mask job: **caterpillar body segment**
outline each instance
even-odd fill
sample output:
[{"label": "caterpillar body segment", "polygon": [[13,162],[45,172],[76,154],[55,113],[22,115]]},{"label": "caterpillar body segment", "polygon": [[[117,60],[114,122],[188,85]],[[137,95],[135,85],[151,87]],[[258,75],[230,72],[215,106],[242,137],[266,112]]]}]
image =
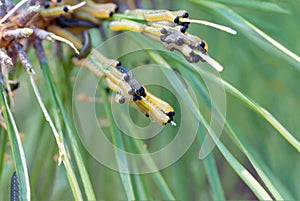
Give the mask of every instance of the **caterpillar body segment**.
[{"label": "caterpillar body segment", "polygon": [[162,34],[161,33],[161,29],[162,28],[158,27],[144,26],[144,33],[146,33],[157,36],[161,36]]},{"label": "caterpillar body segment", "polygon": [[[47,9],[48,11],[46,12],[49,12],[49,9],[52,9],[56,7],[56,4],[51,1],[46,1],[43,5],[43,7],[41,11],[43,13],[44,11],[45,13]],[[53,12],[54,15],[57,13]],[[68,5],[67,3],[66,5]]]},{"label": "caterpillar body segment", "polygon": [[208,44],[203,40],[198,37],[188,33],[186,33],[186,37],[190,40],[185,40],[185,42],[186,44],[191,46],[197,49],[203,53],[206,54],[204,53],[208,52]]},{"label": "caterpillar body segment", "polygon": [[173,118],[171,118],[168,116],[158,108],[155,105],[151,104],[151,102],[146,99],[141,99],[143,100],[137,100],[135,103],[138,107],[142,113],[143,113],[147,116],[151,117],[152,121],[158,125],[158,126],[162,126],[172,122]]},{"label": "caterpillar body segment", "polygon": [[117,5],[113,3],[109,3],[99,4],[95,3],[92,1],[88,0],[87,3],[87,5],[78,9],[79,12],[83,12],[88,13],[97,18],[104,19],[110,18],[118,9]]},{"label": "caterpillar body segment", "polygon": [[115,67],[119,65],[120,65],[122,64],[118,61],[113,59],[109,59],[100,53],[99,51],[95,50],[91,52],[91,54],[95,60],[96,60],[101,64],[104,66],[111,66]]},{"label": "caterpillar body segment", "polygon": [[160,9],[156,10],[148,9],[133,9],[131,10],[125,10],[124,14],[127,15],[132,16],[143,17],[145,13],[146,14],[157,13],[161,13],[167,11],[167,10]]},{"label": "caterpillar body segment", "polygon": [[[122,73],[121,74],[121,79],[126,82],[130,85],[129,83],[131,79],[132,81],[133,77],[133,76],[131,71],[125,72],[120,72],[119,70],[118,74]],[[113,72],[115,71],[114,69]]]},{"label": "caterpillar body segment", "polygon": [[[56,1],[56,4],[62,4],[74,5],[78,3],[78,0],[57,0],[61,2],[59,3]],[[52,2],[56,0],[52,0],[51,0]],[[88,3],[87,0],[86,2]]]},{"label": "caterpillar body segment", "polygon": [[63,38],[65,38],[72,42],[77,49],[81,49],[82,47],[82,43],[80,39],[75,35],[66,29],[61,28],[55,25],[52,25],[47,27],[47,30]]},{"label": "caterpillar body segment", "polygon": [[161,43],[160,37],[159,36],[147,33],[142,33],[143,35],[154,41]]},{"label": "caterpillar body segment", "polygon": [[118,5],[114,3],[103,3],[99,4],[94,2],[95,1],[90,0],[86,0],[88,8],[89,7],[90,7],[94,8],[98,10],[102,10],[104,9],[109,10],[113,12],[117,12],[118,10]]},{"label": "caterpillar body segment", "polygon": [[193,49],[189,46],[179,41],[176,37],[172,39],[172,42],[168,41],[164,42],[166,40],[161,40],[162,37],[158,37],[158,36],[147,33],[144,33],[142,34],[153,40],[159,42],[168,50],[173,51],[175,50],[181,53],[185,58],[188,62],[192,63],[196,63],[200,61],[204,62],[207,61],[203,59],[202,54],[199,54],[193,51]]},{"label": "caterpillar body segment", "polygon": [[116,79],[124,81],[127,83],[123,78],[123,76],[124,78],[123,73],[120,72],[115,68],[111,66],[110,65],[107,69],[107,67],[105,68],[108,73],[115,77],[116,77]]},{"label": "caterpillar body segment", "polygon": [[126,68],[120,65],[116,67],[117,70],[123,74],[123,80],[125,80],[130,86],[138,96],[142,96],[145,97],[146,95],[145,89],[144,88],[140,83],[140,82],[135,79],[132,72]]},{"label": "caterpillar body segment", "polygon": [[118,7],[117,4],[113,3],[103,3],[99,4],[94,2],[90,0],[87,0],[87,6],[90,7],[94,8],[98,10],[108,10],[114,13],[118,11]]},{"label": "caterpillar body segment", "polygon": [[74,57],[73,56],[72,61],[75,65],[79,67],[83,67],[87,69],[97,76],[97,77],[104,78],[105,76],[103,72],[94,66],[96,65],[88,59],[86,58],[80,59],[76,57]]},{"label": "caterpillar body segment", "polygon": [[148,22],[147,25],[153,27],[176,27],[177,25],[178,24],[168,21],[159,21],[155,22]]},{"label": "caterpillar body segment", "polygon": [[135,79],[130,79],[132,80],[128,80],[130,81],[128,82],[132,90],[134,90],[135,94],[137,94],[139,96],[145,97],[146,95],[144,87],[140,84],[140,82]]},{"label": "caterpillar body segment", "polygon": [[120,103],[118,104],[122,104],[126,102],[126,100],[122,95],[117,93],[115,96],[115,102]]},{"label": "caterpillar body segment", "polygon": [[70,18],[60,17],[56,19],[56,24],[62,28],[74,27],[79,28],[79,27],[87,29],[93,28],[97,28],[99,25],[86,20],[80,19]]},{"label": "caterpillar body segment", "polygon": [[85,20],[94,24],[99,24],[99,20],[96,17],[89,13],[79,11],[75,11],[77,12],[73,13],[73,16],[77,19]]},{"label": "caterpillar body segment", "polygon": [[175,44],[171,43],[169,44],[163,43],[163,46],[167,49],[171,51],[173,51],[175,50],[181,53],[185,58],[188,62],[192,63],[196,63],[201,60],[203,62],[205,62],[205,60],[198,54],[193,51],[193,49],[186,45],[179,46]]},{"label": "caterpillar body segment", "polygon": [[73,6],[68,5],[60,6],[53,6],[55,7],[49,6],[52,4],[48,4],[48,3],[44,5],[44,8],[40,9],[39,14],[40,16],[45,17],[53,17],[63,15],[70,13],[72,13],[77,9],[78,9],[86,4],[86,2],[84,1],[80,3]]},{"label": "caterpillar body segment", "polygon": [[125,30],[141,33],[147,33],[159,36],[160,35],[161,35],[160,31],[160,27],[155,27],[147,26],[143,24],[136,22],[128,20],[117,20],[109,23],[109,29],[113,31],[127,31]]},{"label": "caterpillar body segment", "polygon": [[147,94],[146,97],[147,100],[158,108],[164,113],[171,118],[175,115],[174,109],[166,102],[159,98],[155,96],[145,89],[146,91],[145,93]]},{"label": "caterpillar body segment", "polygon": [[[106,71],[106,78],[108,79],[120,88],[124,93],[132,96],[134,95],[134,90],[127,82],[122,79],[123,77],[122,73],[121,73],[114,68],[111,68]],[[119,92],[117,91],[116,91],[117,93]]]},{"label": "caterpillar body segment", "polygon": [[130,79],[133,79],[133,75],[131,71],[126,68],[122,66],[120,65],[122,64],[116,66],[116,67],[118,71],[124,74],[126,74],[126,79],[124,80],[128,82]]},{"label": "caterpillar body segment", "polygon": [[160,28],[173,28],[183,33],[185,33],[188,28],[187,26],[177,25],[177,24],[166,21],[159,21],[157,22],[147,23],[147,26],[151,27]]},{"label": "caterpillar body segment", "polygon": [[[196,63],[200,61],[204,62],[207,61],[203,58],[203,54],[206,54],[206,52],[201,46],[201,51],[198,50],[198,48],[196,50],[196,46],[198,47],[200,43],[201,44],[203,43],[207,44],[202,40],[200,39],[196,41],[195,39],[194,39],[197,44],[196,44],[192,41],[186,39],[186,35],[175,29],[172,30],[177,34],[167,34],[169,33],[166,28],[162,28],[161,31],[164,35],[159,36],[147,33],[142,34],[153,40],[159,42],[167,49],[171,51],[175,50],[181,53],[189,63]],[[209,47],[206,45],[200,45],[202,46]]]},{"label": "caterpillar body segment", "polygon": [[149,108],[146,107],[138,101],[136,99],[134,103],[135,103],[135,104],[138,108],[146,117],[150,117],[149,112]]},{"label": "caterpillar body segment", "polygon": [[112,81],[109,79],[105,79],[105,82],[108,87],[112,90],[117,93],[115,98],[116,102],[121,104],[125,102],[133,102],[133,97],[134,96],[130,95],[123,90],[120,86],[116,84]]},{"label": "caterpillar body segment", "polygon": [[178,46],[182,46],[184,43],[184,39],[181,37],[177,35],[169,35],[167,36],[160,36],[160,40],[163,42],[164,42],[168,44],[172,44],[171,43],[176,45]]},{"label": "caterpillar body segment", "polygon": [[147,33],[159,36],[163,34],[160,33],[160,30],[161,26],[148,26],[141,23],[135,22],[130,20],[126,20],[122,19],[123,20],[116,20],[109,23],[109,29],[113,31],[124,31],[126,30],[141,33]]},{"label": "caterpillar body segment", "polygon": [[142,16],[144,17],[146,21],[150,22],[163,21],[167,21],[177,23],[179,23],[179,18],[183,17],[183,15],[187,15],[187,12],[185,11],[175,11],[161,10],[163,11],[159,11],[151,13],[146,13]]},{"label": "caterpillar body segment", "polygon": [[88,7],[83,7],[77,10],[80,12],[83,12],[88,13],[97,18],[106,19],[112,17],[113,13],[114,12],[105,9],[99,10],[94,9],[96,8]]},{"label": "caterpillar body segment", "polygon": [[132,16],[143,17],[147,22],[166,21],[172,22],[175,23],[180,23],[179,20],[181,18],[186,18],[188,17],[188,13],[184,10],[175,11],[163,10],[155,10],[139,9],[135,9],[133,10],[127,10],[123,13],[126,15]]},{"label": "caterpillar body segment", "polygon": [[175,43],[176,45],[176,42],[181,41],[179,45],[185,44],[189,46],[194,49],[196,49],[204,53],[206,53],[208,50],[208,46],[206,42],[198,37],[187,33],[184,34],[173,28],[167,28],[169,29],[163,28],[160,32],[164,35],[160,37],[162,41],[168,43]]},{"label": "caterpillar body segment", "polygon": [[140,23],[129,20],[125,20],[123,19],[121,20],[117,20],[110,22],[108,26],[110,30],[115,31],[125,31],[125,30],[137,32],[143,32],[144,30],[144,25]]},{"label": "caterpillar body segment", "polygon": [[132,89],[129,84],[125,79],[125,74],[120,72],[115,68],[111,66],[105,66],[107,67],[103,67],[107,78],[112,80],[115,83],[121,86],[126,92],[126,93],[133,94],[135,94],[131,92],[132,90]]}]

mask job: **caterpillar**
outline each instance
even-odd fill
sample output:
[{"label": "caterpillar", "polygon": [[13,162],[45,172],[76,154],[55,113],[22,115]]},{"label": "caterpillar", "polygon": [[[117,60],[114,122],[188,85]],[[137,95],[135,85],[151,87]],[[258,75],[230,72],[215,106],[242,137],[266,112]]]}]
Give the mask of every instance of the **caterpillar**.
[{"label": "caterpillar", "polygon": [[[29,2],[24,13],[20,12],[25,9],[14,9],[8,12],[13,6],[6,5],[5,9],[0,8],[3,17],[1,20],[1,48],[4,50],[3,59],[7,63],[12,63],[13,59],[7,59],[6,55],[8,50],[18,51],[18,54],[11,54],[12,56],[17,55],[23,64],[29,61],[23,59],[26,52],[19,53],[23,48],[23,44],[27,44],[31,45],[31,41],[38,40],[55,40],[66,43],[74,49],[78,55],[74,56],[72,60],[75,65],[83,66],[98,76],[104,79],[109,88],[117,93],[116,99],[120,103],[127,102],[136,103],[142,112],[148,115],[160,124],[170,123],[175,115],[173,108],[166,102],[160,99],[151,93],[134,77],[133,73],[116,60],[104,57],[100,52],[92,49],[91,38],[86,30],[99,27],[103,20],[110,18],[109,23],[109,28],[113,31],[119,31],[126,30],[138,32],[160,43],[168,50],[175,50],[181,53],[187,61],[194,63],[199,61],[212,63],[216,66],[215,62],[206,54],[208,50],[208,46],[206,42],[198,37],[186,32],[190,23],[200,23],[202,22],[189,19],[188,11],[182,10],[175,11],[163,10],[150,10],[142,9],[128,10],[123,14],[115,14],[119,7],[113,3],[108,3],[102,4],[87,0],[79,3],[77,0],[52,0],[48,1]],[[202,23],[211,26],[213,23]],[[221,69],[220,64],[216,70]],[[13,48],[9,47],[12,43]]]},{"label": "caterpillar", "polygon": [[[151,118],[154,123],[161,126],[170,123],[174,126],[173,118],[175,113],[172,107],[166,102],[160,99],[152,94],[134,78],[133,73],[125,67],[121,65],[121,63],[115,60],[108,59],[102,55],[99,51],[92,50],[90,57],[80,59],[74,56],[73,61],[75,65],[82,66],[88,69],[98,76],[104,79],[104,80],[107,85],[112,91],[116,92],[115,101],[122,104],[126,102],[133,103],[139,108],[142,113]],[[105,67],[102,65],[106,65]]]},{"label": "caterpillar", "polygon": [[11,178],[10,191],[10,201],[18,201],[20,200],[20,196],[19,185],[18,178],[16,174],[16,172],[14,172]]}]

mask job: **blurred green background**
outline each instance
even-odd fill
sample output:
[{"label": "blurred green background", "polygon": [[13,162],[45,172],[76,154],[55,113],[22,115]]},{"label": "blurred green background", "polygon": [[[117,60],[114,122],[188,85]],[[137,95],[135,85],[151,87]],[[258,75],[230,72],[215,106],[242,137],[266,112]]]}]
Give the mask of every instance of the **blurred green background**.
[{"label": "blurred green background", "polygon": [[[188,32],[203,38],[209,45],[209,55],[224,66],[224,70],[221,74],[222,78],[270,112],[296,139],[300,139],[299,128],[300,117],[299,113],[300,99],[299,79],[300,75],[300,64],[274,47],[245,28],[238,20],[243,19],[251,23],[294,53],[300,55],[300,42],[299,38],[300,26],[299,0],[273,1],[245,1],[239,0],[196,1],[189,1],[171,0],[168,9],[176,10],[183,9],[188,11],[191,18],[205,20],[228,26],[236,30],[238,34],[234,36],[203,25],[191,24]],[[44,119],[30,86],[28,78],[20,71],[21,88],[16,91],[14,115],[19,129],[24,137],[23,143],[29,171],[33,200],[72,200],[73,196],[68,183],[63,166],[56,166],[57,147],[50,128]],[[259,166],[266,166],[268,170],[277,181],[279,191],[285,191],[290,199],[300,199],[300,193],[298,189],[300,185],[300,161],[298,151],[288,143],[269,123],[234,96],[227,94],[227,116],[238,135],[242,137],[248,144],[248,151],[260,160]],[[210,181],[205,168],[205,160],[199,160],[198,156],[200,144],[200,140],[196,139],[192,145],[180,160],[160,172],[176,200],[211,200],[220,198],[215,191],[217,187]],[[124,188],[124,182],[120,177],[119,173],[100,164],[81,147],[81,151],[96,195],[97,200],[123,200],[127,198]],[[226,199],[237,200],[242,199],[249,200],[258,198],[233,170],[216,147],[212,152],[218,173],[217,177],[221,184]],[[62,62],[50,58],[54,56],[51,49],[47,51],[50,66],[62,99],[72,120],[72,102],[71,97],[72,81],[79,70],[66,61]],[[165,189],[157,184],[154,173],[135,176],[130,174],[136,199],[141,198],[155,200],[167,199],[164,193]],[[243,153],[232,137],[224,131],[221,141],[238,161],[252,174],[265,189],[268,185],[263,183],[247,157]],[[14,170],[10,148],[7,143],[0,181],[0,200],[8,200],[10,178]],[[155,139],[142,142],[153,148],[162,146],[162,142],[168,142],[175,131],[167,125],[159,139]],[[46,105],[51,108],[47,91],[33,51],[30,56],[39,76],[39,87]],[[151,91],[163,99],[175,105],[175,111],[180,109],[174,97],[158,87],[152,86]],[[153,60],[143,53],[138,61],[136,56],[121,59],[127,66],[136,66]],[[102,103],[97,103],[100,120],[108,118]],[[167,1],[156,1],[157,8],[165,8]],[[152,4],[145,1],[141,1],[142,8],[151,8]],[[210,113],[208,108],[201,106],[204,116],[209,117]],[[140,114],[133,110],[132,115],[133,119]],[[126,149],[131,149],[128,143],[129,139],[125,139]],[[175,116],[175,121],[180,119],[180,111]],[[145,117],[141,125],[150,123]],[[139,194],[139,188],[143,189],[144,195]],[[93,38],[97,37],[98,32],[93,32]],[[113,34],[105,28],[109,36]],[[105,131],[110,135],[107,125]],[[67,60],[71,55],[64,55]],[[206,130],[200,125],[200,130]],[[142,181],[142,186],[136,181]],[[182,72],[188,83],[190,78],[186,78]]]}]

